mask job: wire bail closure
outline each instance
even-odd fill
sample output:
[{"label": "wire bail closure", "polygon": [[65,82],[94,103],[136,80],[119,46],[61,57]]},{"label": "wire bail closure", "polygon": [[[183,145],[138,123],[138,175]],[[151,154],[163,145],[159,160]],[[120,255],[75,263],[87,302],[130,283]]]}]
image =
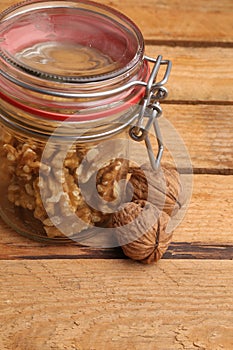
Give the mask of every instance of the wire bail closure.
[{"label": "wire bail closure", "polygon": [[[147,148],[148,154],[150,161],[153,170],[158,170],[161,160],[164,148],[163,144],[162,137],[157,119],[162,115],[162,109],[159,102],[167,97],[168,93],[167,89],[163,85],[167,83],[170,73],[172,65],[171,61],[167,60],[162,60],[162,56],[160,55],[155,59],[145,56],[144,59],[150,62],[154,62],[154,66],[151,73],[147,84],[143,101],[138,117],[136,125],[130,128],[129,133],[131,138],[135,141],[139,142],[144,140]],[[155,157],[148,132],[153,124],[154,130],[158,145],[158,151]],[[164,75],[161,81],[155,82],[161,65],[166,65],[167,67]],[[143,124],[145,117],[149,118],[145,126]]]}]

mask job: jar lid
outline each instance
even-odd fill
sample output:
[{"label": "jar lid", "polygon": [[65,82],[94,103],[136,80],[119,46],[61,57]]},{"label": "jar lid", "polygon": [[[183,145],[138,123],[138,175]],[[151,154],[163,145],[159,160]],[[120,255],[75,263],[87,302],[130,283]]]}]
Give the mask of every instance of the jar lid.
[{"label": "jar lid", "polygon": [[16,67],[25,73],[46,80],[60,81],[68,83],[96,82],[116,77],[130,70],[142,59],[144,52],[144,44],[141,32],[132,21],[114,9],[89,1],[60,1],[30,0],[11,7],[0,15],[0,29],[1,33],[0,46],[0,52],[2,59],[10,65]]}]

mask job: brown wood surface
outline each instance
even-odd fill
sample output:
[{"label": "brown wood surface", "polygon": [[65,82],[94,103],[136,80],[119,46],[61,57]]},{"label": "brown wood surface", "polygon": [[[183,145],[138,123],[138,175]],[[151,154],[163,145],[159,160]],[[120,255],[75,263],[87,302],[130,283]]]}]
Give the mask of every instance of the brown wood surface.
[{"label": "brown wood surface", "polygon": [[156,45],[153,46],[149,45],[146,48],[146,54],[153,57],[157,57],[157,55],[162,54],[164,58],[168,58],[172,60],[172,72],[167,85],[169,92],[169,96],[167,100],[173,102],[179,101],[189,103],[202,103],[217,104],[224,103],[224,105],[233,104],[233,96],[232,91],[233,81],[232,72],[233,50],[229,48],[214,47],[208,48],[178,47],[172,47]]},{"label": "brown wood surface", "polygon": [[[128,15],[141,29],[146,43],[146,54],[156,58],[159,53],[173,62],[172,73],[168,83],[169,97],[163,104],[164,116],[160,121],[163,135],[171,154],[179,154],[179,140],[173,137],[172,130],[176,130],[184,141],[189,153],[194,174],[192,196],[185,218],[175,230],[172,242],[162,260],[152,266],[145,266],[125,258],[120,248],[110,249],[97,249],[72,245],[47,245],[21,237],[0,220],[0,350],[189,350],[233,350],[233,261],[233,100],[232,90],[233,28],[233,0],[171,0],[167,1],[161,0],[96,0],[101,3],[109,5]],[[13,0],[1,0],[0,11],[17,1]],[[185,170],[186,160],[181,152],[179,156],[181,169]],[[170,157],[166,150],[165,159]],[[170,121],[171,128],[167,127]]]},{"label": "brown wood surface", "polygon": [[233,5],[231,0],[225,0],[221,1],[215,0],[208,1],[202,0],[191,1],[187,0],[171,0],[167,1],[159,0],[149,0],[145,1],[137,0],[127,0],[123,1],[113,0],[99,0],[98,2],[109,5],[123,12],[133,20],[140,28],[145,38],[148,42],[159,43],[177,44],[188,45],[202,45],[207,46],[214,44],[219,46],[223,43],[232,46],[233,42],[233,27],[232,23],[233,9]]},{"label": "brown wood surface", "polygon": [[128,261],[94,260],[25,261],[3,261],[0,266],[1,285],[0,294],[0,350],[67,350],[172,350],[231,350],[233,346],[233,278],[232,273],[233,261],[186,261],[160,261],[157,265],[145,266]]},{"label": "brown wood surface", "polygon": [[[176,130],[188,149],[194,173],[198,173],[229,174],[233,174],[233,124],[232,120],[233,112],[233,106],[215,105],[199,105],[175,104],[167,105],[163,105],[164,116],[171,124],[171,131]],[[160,123],[164,140],[169,150],[178,150],[180,141],[172,136],[165,122],[161,117]],[[185,168],[185,157],[181,153],[178,158]]]},{"label": "brown wood surface", "polygon": [[[183,45],[194,45],[199,44],[207,46],[212,44],[217,45],[225,44],[227,46],[232,46],[233,42],[233,27],[232,23],[233,9],[233,5],[231,0],[210,0],[212,1],[200,0],[193,1],[185,0],[171,0],[167,1],[161,0],[148,0],[144,1],[138,0],[126,0],[122,1],[114,0],[97,0],[99,3],[111,6],[129,16],[140,28],[146,40],[155,43],[163,43],[174,44],[179,42]],[[13,0],[1,0],[0,9],[4,9],[17,1]]]}]

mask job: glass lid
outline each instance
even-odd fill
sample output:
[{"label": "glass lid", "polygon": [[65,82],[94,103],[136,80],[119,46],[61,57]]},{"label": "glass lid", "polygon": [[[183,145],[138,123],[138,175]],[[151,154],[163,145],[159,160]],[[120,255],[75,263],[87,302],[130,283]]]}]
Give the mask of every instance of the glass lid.
[{"label": "glass lid", "polygon": [[39,0],[35,1],[26,1],[10,8],[0,15],[0,54],[2,59],[10,65],[28,74],[47,80],[60,80],[64,82],[86,82],[99,81],[115,77],[131,69],[142,59],[144,52],[144,45],[142,35],[138,28],[128,18],[116,11],[106,6],[89,1],[50,1]]}]

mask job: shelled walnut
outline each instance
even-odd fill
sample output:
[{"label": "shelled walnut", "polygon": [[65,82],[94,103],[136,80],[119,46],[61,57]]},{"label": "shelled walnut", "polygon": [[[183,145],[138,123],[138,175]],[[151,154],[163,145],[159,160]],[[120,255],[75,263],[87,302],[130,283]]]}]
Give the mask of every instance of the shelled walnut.
[{"label": "shelled walnut", "polygon": [[134,260],[147,264],[157,261],[161,258],[167,249],[172,237],[172,233],[166,233],[166,227],[170,218],[169,215],[164,212],[159,210],[156,206],[151,203],[142,200],[138,200],[123,205],[119,211],[113,215],[112,222],[112,226],[116,228],[116,235],[119,243],[122,247],[124,254]]},{"label": "shelled walnut", "polygon": [[[4,163],[5,170],[9,177],[7,193],[9,201],[18,207],[30,210],[33,216],[43,224],[44,230],[47,236],[51,238],[56,237],[63,237],[64,235],[57,227],[63,221],[67,221],[67,225],[66,236],[69,230],[71,235],[76,234],[85,229],[94,225],[105,226],[109,220],[111,215],[110,213],[102,211],[102,207],[93,208],[87,204],[79,186],[79,180],[78,169],[84,157],[92,161],[92,157],[88,152],[95,154],[95,148],[90,146],[84,146],[80,144],[72,147],[67,153],[63,162],[63,153],[60,151],[59,146],[46,152],[47,159],[42,158],[43,150],[43,145],[38,146],[35,142],[26,143],[16,137],[13,136],[1,129],[0,149]],[[108,203],[115,201],[120,194],[117,188],[117,181],[126,176],[128,171],[127,163],[119,158],[115,158],[106,163],[105,166],[98,170],[95,182],[96,187],[95,192]],[[70,226],[69,217],[74,214],[81,220],[72,227]],[[88,190],[91,197],[93,189],[89,186]],[[88,179],[93,175],[86,174]],[[42,201],[41,193],[45,194]]]}]

